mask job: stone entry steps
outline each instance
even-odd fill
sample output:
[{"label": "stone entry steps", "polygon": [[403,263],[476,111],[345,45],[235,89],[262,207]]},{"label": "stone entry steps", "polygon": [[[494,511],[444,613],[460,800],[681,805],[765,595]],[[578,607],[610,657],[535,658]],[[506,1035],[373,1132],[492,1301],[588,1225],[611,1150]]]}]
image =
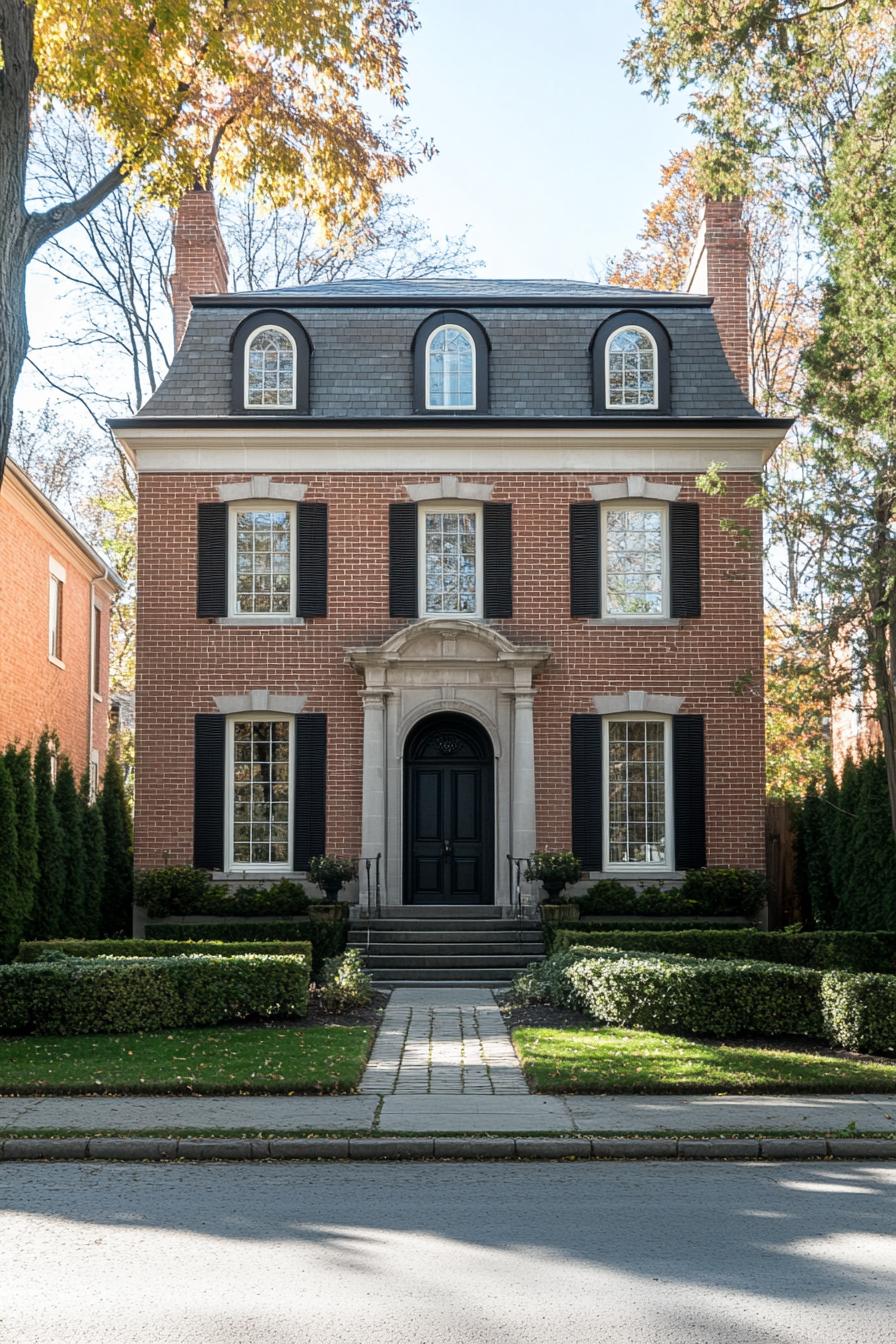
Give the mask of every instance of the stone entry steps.
[{"label": "stone entry steps", "polygon": [[391,988],[414,985],[475,987],[509,983],[521,968],[545,956],[541,925],[538,921],[502,918],[494,906],[384,907],[379,916],[352,924],[348,944],[363,951],[368,969],[378,987]]}]

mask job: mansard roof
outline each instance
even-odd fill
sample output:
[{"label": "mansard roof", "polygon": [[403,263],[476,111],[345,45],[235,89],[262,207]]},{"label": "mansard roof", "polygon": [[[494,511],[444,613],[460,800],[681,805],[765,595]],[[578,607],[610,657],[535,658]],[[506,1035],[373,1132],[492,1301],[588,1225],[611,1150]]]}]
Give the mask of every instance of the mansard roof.
[{"label": "mansard roof", "polygon": [[572,280],[461,277],[417,280],[353,279],[265,291],[198,296],[182,343],[161,386],[142,408],[135,423],[164,419],[228,418],[231,413],[231,343],[236,329],[251,310],[283,309],[306,330],[312,349],[310,415],[277,417],[277,421],[414,421],[411,347],[417,326],[442,308],[467,313],[485,328],[490,346],[490,392],[488,413],[475,418],[479,424],[513,421],[602,421],[593,411],[591,345],[596,329],[612,314],[630,309],[650,315],[666,329],[672,346],[670,414],[661,421],[741,422],[760,419],[728,366],[707,296],[633,289]]}]

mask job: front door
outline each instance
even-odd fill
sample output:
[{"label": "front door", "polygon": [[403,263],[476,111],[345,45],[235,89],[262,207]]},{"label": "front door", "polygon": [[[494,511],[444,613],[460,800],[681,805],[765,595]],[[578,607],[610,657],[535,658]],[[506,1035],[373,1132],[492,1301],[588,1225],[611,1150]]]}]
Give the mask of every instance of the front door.
[{"label": "front door", "polygon": [[437,715],[423,721],[409,737],[405,757],[405,903],[454,904],[492,903],[493,899],[493,790],[494,762],[491,744],[486,733],[472,720],[460,715]]}]

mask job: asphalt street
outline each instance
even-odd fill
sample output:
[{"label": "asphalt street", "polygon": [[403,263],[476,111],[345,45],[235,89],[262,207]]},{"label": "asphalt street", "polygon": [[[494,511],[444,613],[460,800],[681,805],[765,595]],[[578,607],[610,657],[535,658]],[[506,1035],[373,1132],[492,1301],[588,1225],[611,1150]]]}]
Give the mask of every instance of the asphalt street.
[{"label": "asphalt street", "polygon": [[133,1165],[34,1162],[0,1166],[0,1339],[22,1344],[139,1341],[143,1344],[297,1344],[455,1344],[618,1341],[623,1344],[765,1344],[824,1340],[825,1344],[893,1344],[896,1291],[896,1166],[849,1163],[755,1164],[689,1163],[316,1163]]}]

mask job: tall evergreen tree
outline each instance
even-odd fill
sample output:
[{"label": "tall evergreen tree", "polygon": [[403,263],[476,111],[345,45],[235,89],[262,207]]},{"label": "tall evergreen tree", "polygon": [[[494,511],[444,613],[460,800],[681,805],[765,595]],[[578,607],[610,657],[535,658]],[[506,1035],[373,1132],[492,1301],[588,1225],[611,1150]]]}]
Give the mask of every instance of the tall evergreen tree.
[{"label": "tall evergreen tree", "polygon": [[15,954],[24,923],[17,878],[18,868],[18,845],[15,794],[13,784],[4,760],[0,756],[0,960],[10,960]]},{"label": "tall evergreen tree", "polygon": [[107,757],[100,802],[105,842],[104,898],[102,912],[102,929],[105,936],[129,936],[132,928],[133,880],[133,838],[132,825],[120,763],[111,749]]},{"label": "tall evergreen tree", "polygon": [[55,802],[61,828],[65,876],[65,886],[62,911],[62,937],[82,937],[86,935],[85,918],[85,868],[82,829],[82,812],[71,762],[67,756],[62,756],[59,761],[55,791]]},{"label": "tall evergreen tree", "polygon": [[27,927],[28,936],[37,939],[53,938],[60,935],[62,927],[62,915],[65,887],[65,864],[62,831],[55,803],[51,759],[51,741],[49,733],[45,731],[40,737],[34,760],[34,780],[35,806],[38,840],[37,849],[38,875],[33,906]]},{"label": "tall evergreen tree", "polygon": [[33,907],[38,879],[38,837],[31,753],[28,747],[18,748],[11,743],[6,749],[3,757],[15,795],[18,849],[17,882],[23,924],[19,931],[19,939],[23,936]]},{"label": "tall evergreen tree", "polygon": [[79,804],[81,812],[85,878],[84,893],[84,936],[90,938],[100,937],[102,930],[102,914],[105,890],[105,844],[103,822],[98,801],[90,798],[89,772],[85,770],[80,781],[79,792]]}]

